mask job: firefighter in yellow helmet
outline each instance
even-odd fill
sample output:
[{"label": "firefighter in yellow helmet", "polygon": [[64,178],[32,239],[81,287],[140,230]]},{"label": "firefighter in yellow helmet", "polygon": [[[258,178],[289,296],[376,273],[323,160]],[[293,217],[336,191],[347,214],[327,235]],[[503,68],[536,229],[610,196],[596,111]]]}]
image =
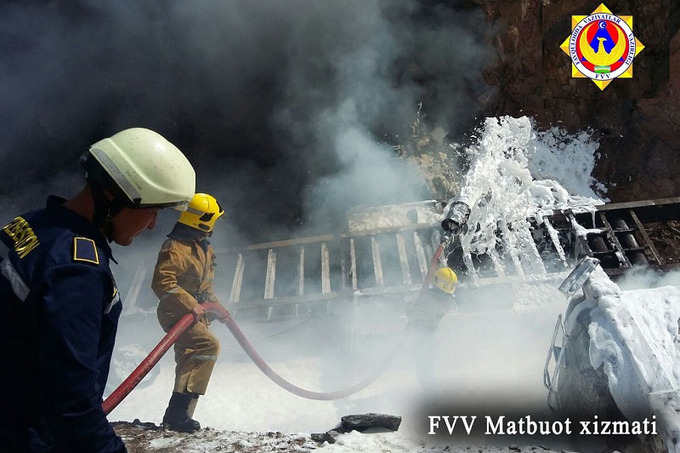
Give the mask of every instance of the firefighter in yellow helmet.
[{"label": "firefighter in yellow helmet", "polygon": [[200,423],[191,418],[199,395],[204,395],[220,349],[219,341],[209,330],[210,319],[201,304],[208,301],[218,302],[213,292],[213,284],[215,264],[215,255],[208,239],[212,234],[216,222],[225,212],[213,196],[203,193],[196,193],[160,249],[152,281],[152,287],[159,300],[157,315],[162,328],[167,332],[186,314],[193,313],[200,320],[179,337],[174,345],[176,368],[174,389],[162,422],[166,429],[182,432],[194,432],[200,429]]},{"label": "firefighter in yellow helmet", "polygon": [[409,322],[408,326],[413,338],[417,377],[422,386],[427,389],[431,389],[435,383],[435,361],[436,336],[441,319],[453,308],[455,303],[454,294],[458,281],[455,271],[449,267],[442,267],[436,271],[433,277],[432,286],[426,290],[426,293],[408,306],[407,313]]}]

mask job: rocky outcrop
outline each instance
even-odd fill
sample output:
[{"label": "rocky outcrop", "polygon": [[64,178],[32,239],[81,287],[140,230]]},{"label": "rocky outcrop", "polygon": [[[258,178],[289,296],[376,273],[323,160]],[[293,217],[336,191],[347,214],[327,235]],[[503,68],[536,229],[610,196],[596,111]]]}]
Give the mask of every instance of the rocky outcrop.
[{"label": "rocky outcrop", "polygon": [[616,15],[633,15],[633,32],[645,47],[634,60],[633,79],[617,79],[602,91],[590,80],[571,78],[571,59],[559,48],[571,32],[571,15],[589,15],[598,3],[579,0],[476,0],[494,27],[495,60],[484,75],[487,83],[496,88],[495,94],[485,99],[487,115],[525,115],[535,118],[538,128],[560,126],[571,132],[590,129],[600,142],[600,159],[593,175],[609,187],[608,197],[613,201],[625,201],[676,196],[680,195],[680,180],[677,176],[680,160],[680,4],[667,0],[621,0],[603,2]]}]

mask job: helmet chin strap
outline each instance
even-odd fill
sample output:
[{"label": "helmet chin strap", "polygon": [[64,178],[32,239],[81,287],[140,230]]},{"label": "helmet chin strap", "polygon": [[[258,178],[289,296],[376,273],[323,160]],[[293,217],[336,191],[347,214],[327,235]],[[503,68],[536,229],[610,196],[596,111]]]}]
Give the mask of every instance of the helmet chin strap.
[{"label": "helmet chin strap", "polygon": [[100,184],[90,178],[86,178],[92,193],[94,203],[93,224],[102,229],[108,241],[112,243],[113,227],[112,219],[127,205],[119,199],[109,200]]}]

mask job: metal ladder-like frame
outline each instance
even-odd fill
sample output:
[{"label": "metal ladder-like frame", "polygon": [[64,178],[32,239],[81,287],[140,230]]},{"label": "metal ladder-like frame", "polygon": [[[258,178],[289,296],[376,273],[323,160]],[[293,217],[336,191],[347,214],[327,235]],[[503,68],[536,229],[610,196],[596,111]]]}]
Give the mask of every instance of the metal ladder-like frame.
[{"label": "metal ladder-like frame", "polygon": [[[403,291],[409,291],[422,282],[427,272],[428,260],[439,240],[439,234],[433,225],[415,228],[382,229],[359,233],[338,235],[327,235],[256,244],[241,248],[216,251],[221,265],[226,261],[231,273],[228,303],[250,308],[260,308],[275,303],[279,306],[309,302],[315,300],[331,300],[341,296],[349,296],[357,294],[388,294]],[[264,272],[262,297],[245,297],[246,274],[249,265],[260,268],[259,272]],[[294,265],[295,292],[291,295],[277,295],[280,268]],[[385,267],[393,257],[391,265],[399,273],[398,281],[387,281]],[[280,258],[282,254],[295,255],[295,263],[283,263]],[[311,276],[307,270],[310,265],[316,269],[316,276]],[[333,249],[338,256],[333,257]],[[372,278],[367,280],[369,272]],[[360,248],[360,241],[364,247]]]}]

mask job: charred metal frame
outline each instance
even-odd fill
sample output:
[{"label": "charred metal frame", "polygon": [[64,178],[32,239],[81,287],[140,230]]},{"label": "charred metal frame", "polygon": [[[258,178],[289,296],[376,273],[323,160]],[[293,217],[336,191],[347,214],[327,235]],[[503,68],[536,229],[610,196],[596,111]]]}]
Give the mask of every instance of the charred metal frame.
[{"label": "charred metal frame", "polygon": [[[650,232],[652,224],[656,224],[655,229],[673,229],[663,223],[680,219],[680,197],[603,205],[593,213],[574,213],[570,211],[559,211],[550,216],[551,222],[555,225],[576,260],[586,256],[598,258],[605,272],[612,278],[616,278],[634,266],[647,266],[659,271],[665,272],[677,267],[680,263],[668,258],[668,253],[651,239]],[[585,237],[576,235],[571,225],[572,220],[590,231]]]}]

